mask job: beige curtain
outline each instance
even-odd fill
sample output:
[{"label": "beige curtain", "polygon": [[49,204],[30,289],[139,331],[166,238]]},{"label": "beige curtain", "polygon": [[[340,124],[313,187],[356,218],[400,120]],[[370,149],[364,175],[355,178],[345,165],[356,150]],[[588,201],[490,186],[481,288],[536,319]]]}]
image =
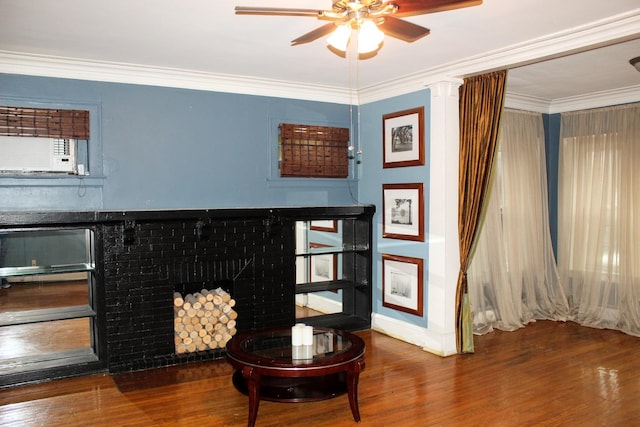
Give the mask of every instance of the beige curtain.
[{"label": "beige curtain", "polygon": [[553,251],[549,225],[547,182],[545,154],[545,138],[542,114],[505,109],[501,117],[500,138],[494,163],[494,176],[489,198],[486,203],[482,227],[477,239],[476,247],[468,272],[468,289],[473,312],[474,334],[484,334],[496,329],[512,331],[538,319],[567,320],[568,305],[560,280]]},{"label": "beige curtain", "polygon": [[558,270],[571,307],[570,319],[590,327],[615,329],[640,337],[640,103],[597,109],[562,114],[559,171]]},{"label": "beige curtain", "polygon": [[499,124],[503,106],[505,84],[507,72],[504,70],[465,79],[460,89],[459,113],[460,122],[459,185],[458,220],[460,255],[460,267],[456,291],[456,330],[457,352],[462,353],[473,352],[473,326],[467,286],[467,272],[476,235],[478,231],[484,204],[489,187],[493,162],[499,131]]}]

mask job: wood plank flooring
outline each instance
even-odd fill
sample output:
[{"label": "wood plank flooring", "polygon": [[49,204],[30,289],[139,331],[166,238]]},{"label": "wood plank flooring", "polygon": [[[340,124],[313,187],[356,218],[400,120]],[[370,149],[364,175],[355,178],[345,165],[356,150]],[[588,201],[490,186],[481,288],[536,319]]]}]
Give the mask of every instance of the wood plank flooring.
[{"label": "wood plank flooring", "polygon": [[[419,348],[373,331],[357,332],[367,344],[366,366],[360,377],[359,400],[363,426],[640,426],[640,339],[614,331],[586,328],[575,324],[540,321],[514,332],[496,332],[476,338],[476,353],[444,358],[425,352]],[[231,384],[231,367],[223,360],[111,376],[103,375],[61,380],[0,390],[0,425],[7,427],[44,426],[246,426],[248,398],[236,391]],[[301,404],[261,402],[256,426],[354,426],[346,395],[325,401]]]},{"label": "wood plank flooring", "polygon": [[66,306],[85,305],[89,304],[89,289],[86,279],[84,280],[62,281],[46,281],[22,283],[13,283],[10,288],[0,289],[0,310],[3,312],[15,312],[38,309],[58,308]]},{"label": "wood plank flooring", "polygon": [[[31,359],[38,357],[49,359],[51,353],[80,349],[91,349],[91,326],[88,318],[72,319],[12,325],[1,325],[0,330],[0,375],[7,366],[11,367],[17,358],[29,357]],[[0,289],[0,322],[3,316],[32,313],[36,310],[57,309],[63,309],[69,306],[89,305],[89,288],[86,280],[60,281],[20,282],[12,283],[11,287]]]}]

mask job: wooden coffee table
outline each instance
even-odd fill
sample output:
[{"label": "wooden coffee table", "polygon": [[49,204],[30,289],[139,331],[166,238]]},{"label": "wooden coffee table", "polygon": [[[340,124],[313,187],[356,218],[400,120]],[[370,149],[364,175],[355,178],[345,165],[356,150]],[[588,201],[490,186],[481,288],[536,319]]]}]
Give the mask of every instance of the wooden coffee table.
[{"label": "wooden coffee table", "polygon": [[361,338],[345,331],[326,328],[314,328],[314,337],[312,346],[292,347],[291,342],[291,327],[240,333],[236,335],[226,344],[228,362],[237,370],[233,375],[233,385],[241,392],[249,396],[249,409],[248,426],[255,426],[260,399],[281,402],[307,402],[328,399],[347,393],[354,420],[360,422],[360,417],[357,398],[357,389],[360,371],[364,368],[365,343]]}]

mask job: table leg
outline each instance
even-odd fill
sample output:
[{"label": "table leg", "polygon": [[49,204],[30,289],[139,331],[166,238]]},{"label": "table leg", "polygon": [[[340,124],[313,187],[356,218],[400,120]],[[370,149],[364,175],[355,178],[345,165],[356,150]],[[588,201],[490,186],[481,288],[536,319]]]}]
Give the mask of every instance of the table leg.
[{"label": "table leg", "polygon": [[259,394],[260,386],[260,375],[255,373],[255,371],[251,368],[244,368],[243,371],[243,375],[247,380],[249,403],[248,427],[254,427],[256,422],[258,411],[260,398]]},{"label": "table leg", "polygon": [[364,359],[360,359],[348,366],[347,371],[347,386],[349,402],[353,417],[356,422],[360,422],[361,418],[360,416],[358,402],[357,397],[359,377],[360,372],[364,367]]}]

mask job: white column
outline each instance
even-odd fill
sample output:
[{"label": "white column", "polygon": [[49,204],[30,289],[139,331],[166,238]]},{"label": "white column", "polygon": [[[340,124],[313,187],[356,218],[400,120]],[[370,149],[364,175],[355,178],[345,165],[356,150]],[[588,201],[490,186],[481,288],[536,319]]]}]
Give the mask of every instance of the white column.
[{"label": "white column", "polygon": [[428,288],[428,317],[426,349],[445,356],[456,353],[455,324],[455,293],[459,269],[458,208],[459,133],[458,87],[464,82],[460,79],[450,79],[430,85],[431,97],[430,145],[430,180],[427,184],[429,189],[429,233]]}]

